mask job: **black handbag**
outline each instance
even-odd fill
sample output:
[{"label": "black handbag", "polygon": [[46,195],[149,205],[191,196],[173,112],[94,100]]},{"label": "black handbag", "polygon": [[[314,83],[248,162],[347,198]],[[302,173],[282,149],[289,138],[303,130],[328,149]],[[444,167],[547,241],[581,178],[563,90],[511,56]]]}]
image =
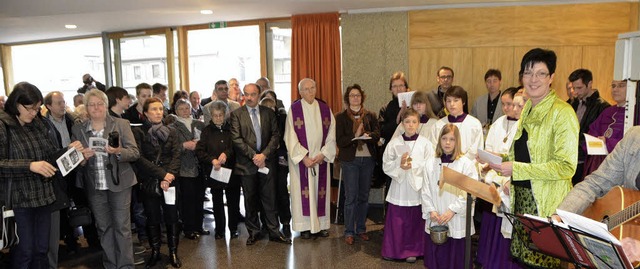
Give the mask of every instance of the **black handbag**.
[{"label": "black handbag", "polygon": [[90,209],[86,207],[76,207],[74,206],[69,209],[68,213],[68,217],[69,223],[71,227],[86,226],[90,225],[93,223],[92,218],[92,213]]},{"label": "black handbag", "polygon": [[[2,222],[0,229],[0,249],[7,249],[18,244],[19,242],[19,237],[17,231],[17,224],[15,218],[14,212],[12,209],[12,197],[11,193],[12,185],[12,179],[10,176],[7,182],[6,201],[0,201],[0,215]],[[7,138],[7,153],[6,158],[9,158],[10,152],[10,144],[11,146],[9,129],[5,122]]]},{"label": "black handbag", "polygon": [[[142,192],[146,195],[150,197],[162,197],[163,193],[163,191],[160,186],[160,182],[163,181],[156,178],[151,177],[143,181],[140,185]],[[159,160],[162,150],[160,146],[155,162],[152,162],[156,165],[160,166]]]}]

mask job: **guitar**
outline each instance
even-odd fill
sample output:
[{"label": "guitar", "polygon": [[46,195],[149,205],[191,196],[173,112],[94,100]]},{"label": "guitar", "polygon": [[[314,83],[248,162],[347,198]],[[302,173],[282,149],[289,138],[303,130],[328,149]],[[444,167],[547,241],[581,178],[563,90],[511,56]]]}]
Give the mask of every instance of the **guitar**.
[{"label": "guitar", "polygon": [[[604,196],[596,201],[581,214],[591,219],[605,223],[612,234],[620,240],[625,237],[640,239],[640,191],[630,189],[626,189],[619,186],[616,186]],[[640,265],[635,262],[634,266]]]}]

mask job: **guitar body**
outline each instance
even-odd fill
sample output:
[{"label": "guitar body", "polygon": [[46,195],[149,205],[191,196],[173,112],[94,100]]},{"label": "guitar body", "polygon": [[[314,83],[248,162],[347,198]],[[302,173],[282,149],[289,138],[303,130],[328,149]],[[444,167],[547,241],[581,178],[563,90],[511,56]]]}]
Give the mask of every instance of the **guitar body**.
[{"label": "guitar body", "polygon": [[[616,186],[602,198],[598,199],[588,208],[582,213],[582,215],[594,220],[603,222],[611,216],[626,209],[630,206],[638,207],[638,204],[634,205],[636,203],[640,200],[640,191],[623,188],[619,186]],[[640,239],[640,214],[639,210],[632,210],[627,214],[625,214],[624,219],[619,226],[614,227],[610,231],[614,236],[620,240],[625,237]]]}]

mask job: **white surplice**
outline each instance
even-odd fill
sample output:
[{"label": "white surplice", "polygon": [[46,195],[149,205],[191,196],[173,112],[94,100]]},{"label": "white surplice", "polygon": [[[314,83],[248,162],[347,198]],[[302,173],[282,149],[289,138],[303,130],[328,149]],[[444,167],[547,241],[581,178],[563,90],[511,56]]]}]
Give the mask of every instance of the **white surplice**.
[{"label": "white surplice", "polygon": [[[418,133],[426,138],[430,142],[431,142],[434,150],[435,152],[435,147],[437,144],[437,138],[433,137],[434,133],[434,129],[436,128],[436,122],[439,120],[436,118],[431,118],[425,123],[420,123],[418,128],[419,132]],[[404,128],[402,124],[399,124],[394,133],[392,137],[400,136],[401,135],[405,132]]]},{"label": "white surplice", "polygon": [[[464,154],[471,160],[475,161],[477,154],[477,149],[484,149],[483,134],[482,126],[479,120],[474,117],[468,114],[463,121],[458,123],[452,123],[457,126],[460,132],[461,140],[461,149]],[[439,139],[440,133],[442,129],[446,124],[450,123],[447,116],[437,121],[436,128],[433,128],[434,130],[433,136],[436,140]]]},{"label": "white surplice", "polygon": [[[421,191],[421,196],[423,217],[426,221],[425,226],[425,232],[429,233],[430,217],[430,212],[435,211],[442,215],[449,209],[456,213],[448,223],[449,231],[449,237],[460,239],[465,237],[466,230],[466,213],[467,193],[449,184],[445,184],[441,190],[438,185],[443,165],[451,169],[477,180],[478,174],[474,162],[470,160],[465,156],[462,156],[452,163],[442,163],[440,158],[435,158],[435,161],[430,163],[425,166],[423,187]],[[474,224],[471,227],[470,235],[475,233]],[[430,225],[438,225],[436,222]]]},{"label": "white surplice", "polygon": [[[319,105],[317,100],[310,104],[303,100],[301,100],[308,146],[308,148],[303,147],[299,141],[295,129],[293,115],[290,108],[287,115],[287,122],[285,128],[284,139],[288,152],[288,157],[290,181],[291,206],[292,220],[292,227],[294,231],[311,231],[311,233],[316,233],[330,228],[330,180],[331,176],[329,163],[326,168],[326,178],[320,179],[318,178],[320,174],[318,165],[315,166],[316,174],[315,178],[311,173],[311,169],[307,169],[309,181],[309,194],[310,216],[303,216],[302,211],[302,196],[300,178],[300,170],[298,165],[305,156],[312,158],[321,153],[324,155],[324,162],[333,163],[336,153],[335,126],[335,120],[331,112],[331,122],[325,142],[325,146],[322,146],[323,129],[322,128],[322,119]],[[325,207],[325,216],[318,216],[317,206],[318,188],[318,180],[325,180],[327,183]]]},{"label": "white surplice", "polygon": [[[424,166],[428,163],[432,163],[435,155],[433,147],[429,140],[420,134],[416,141],[404,141],[403,136],[401,135],[392,138],[388,144],[383,155],[383,170],[392,180],[386,199],[387,202],[397,206],[416,206],[421,204],[420,195],[420,191],[422,187]],[[405,170],[400,167],[403,152],[398,152],[398,145],[405,145],[409,148],[412,161],[412,168],[409,170]]]}]

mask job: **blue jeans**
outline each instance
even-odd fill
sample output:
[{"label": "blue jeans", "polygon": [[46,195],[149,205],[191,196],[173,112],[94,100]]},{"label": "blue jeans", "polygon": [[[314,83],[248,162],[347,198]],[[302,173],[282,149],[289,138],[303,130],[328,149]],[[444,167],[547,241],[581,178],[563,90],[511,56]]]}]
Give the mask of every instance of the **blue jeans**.
[{"label": "blue jeans", "polygon": [[342,176],[343,185],[345,190],[345,212],[344,216],[345,230],[345,236],[352,236],[356,234],[366,233],[366,228],[365,224],[368,210],[368,199],[372,177],[375,162],[373,157],[356,157],[353,161],[347,162],[341,162]]},{"label": "blue jeans", "polygon": [[49,245],[49,239],[51,227],[51,209],[46,206],[32,208],[14,208],[15,219],[18,227],[19,244],[11,248],[10,252],[11,256],[12,264],[11,268],[18,269],[37,268],[48,269],[49,265],[47,253]]}]

